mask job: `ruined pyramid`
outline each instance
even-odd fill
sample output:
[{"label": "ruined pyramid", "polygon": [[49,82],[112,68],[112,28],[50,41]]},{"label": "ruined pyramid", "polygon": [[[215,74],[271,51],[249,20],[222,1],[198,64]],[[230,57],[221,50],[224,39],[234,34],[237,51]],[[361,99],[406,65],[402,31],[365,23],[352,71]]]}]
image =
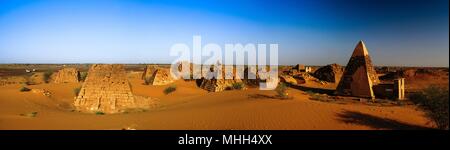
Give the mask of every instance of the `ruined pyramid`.
[{"label": "ruined pyramid", "polygon": [[144,70],[142,77],[143,81],[144,80],[148,79],[152,77],[154,72],[157,68],[157,66],[153,65],[147,65]]},{"label": "ruined pyramid", "polygon": [[344,72],[340,81],[336,89],[337,95],[351,96],[367,98],[375,98],[373,90],[373,86],[379,83],[378,77],[375,70],[373,66],[367,49],[363,41],[360,41],[356,46],[350,59],[348,63],[345,68]]},{"label": "ruined pyramid", "polygon": [[102,64],[91,65],[88,74],[75,100],[74,105],[78,111],[91,112],[113,113],[122,112],[128,109],[133,108],[148,108],[153,102],[152,98],[136,97],[132,94],[130,85],[128,81],[125,69],[123,65],[113,64],[114,65]]},{"label": "ruined pyramid", "polygon": [[[231,74],[231,76],[234,78],[230,79],[225,79],[225,74],[226,76],[227,72],[225,72],[225,66],[223,65],[219,65],[222,66],[222,70],[221,71],[219,70],[216,72],[213,71],[216,69],[213,64],[211,67],[210,65],[210,72],[219,73],[221,74],[220,78],[205,79],[204,78],[200,79],[201,81],[200,88],[204,89],[210,92],[218,92],[223,91],[229,89],[236,83],[242,83],[243,82],[240,78],[236,76],[236,67],[232,66],[233,70]],[[206,72],[209,70],[203,70],[205,71],[204,74],[208,74]],[[216,76],[219,77],[219,75]]]},{"label": "ruined pyramid", "polygon": [[64,68],[56,72],[51,75],[51,82],[56,83],[78,83],[79,81],[79,71],[75,68]]},{"label": "ruined pyramid", "polygon": [[168,69],[156,68],[158,69],[155,69],[151,77],[146,80],[147,83],[151,85],[166,85],[174,82],[175,80],[170,73],[170,70]]}]

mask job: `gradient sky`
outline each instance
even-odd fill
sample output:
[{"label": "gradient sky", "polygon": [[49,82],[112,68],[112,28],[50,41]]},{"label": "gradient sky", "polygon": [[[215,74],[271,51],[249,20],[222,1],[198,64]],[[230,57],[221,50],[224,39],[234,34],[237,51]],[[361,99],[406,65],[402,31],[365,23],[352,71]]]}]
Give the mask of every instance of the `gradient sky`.
[{"label": "gradient sky", "polygon": [[364,40],[375,65],[410,66],[449,66],[449,0],[398,1],[384,0],[333,1],[329,0],[294,1],[266,0],[204,0],[200,1],[180,0],[171,1],[117,0],[0,0],[0,63],[171,63],[176,57],[169,57],[169,48],[176,43],[192,44],[192,35],[201,35],[203,44],[216,43],[222,46],[227,43],[279,44],[279,56],[280,64],[298,64],[323,65],[333,63],[345,65],[358,41]]}]

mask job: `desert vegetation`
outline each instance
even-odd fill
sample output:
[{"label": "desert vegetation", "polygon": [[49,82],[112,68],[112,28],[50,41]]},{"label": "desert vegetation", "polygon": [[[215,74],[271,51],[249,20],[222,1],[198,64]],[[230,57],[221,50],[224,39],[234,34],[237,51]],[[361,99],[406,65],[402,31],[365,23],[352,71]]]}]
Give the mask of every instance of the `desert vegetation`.
[{"label": "desert vegetation", "polygon": [[164,94],[168,95],[169,94],[175,91],[176,91],[176,85],[170,85],[169,87],[165,88],[163,92],[164,92]]},{"label": "desert vegetation", "polygon": [[22,86],[19,90],[19,91],[24,92],[31,91],[31,89],[24,86]]},{"label": "desert vegetation", "polygon": [[449,128],[449,94],[448,87],[444,87],[436,86],[432,85],[417,93],[410,95],[410,99],[426,112],[427,116],[428,117],[435,122],[437,128],[442,129],[448,130]]},{"label": "desert vegetation", "polygon": [[288,91],[288,85],[285,83],[279,83],[275,90],[277,94],[276,96],[279,98],[284,99],[288,98],[288,94],[287,89]]}]

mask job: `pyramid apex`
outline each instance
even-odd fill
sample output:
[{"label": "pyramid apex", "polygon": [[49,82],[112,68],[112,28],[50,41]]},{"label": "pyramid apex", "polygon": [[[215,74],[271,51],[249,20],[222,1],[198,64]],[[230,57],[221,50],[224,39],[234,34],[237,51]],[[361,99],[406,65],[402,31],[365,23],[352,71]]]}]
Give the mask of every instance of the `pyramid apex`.
[{"label": "pyramid apex", "polygon": [[360,40],[356,46],[353,52],[352,57],[355,56],[365,56],[369,55],[368,52],[368,51],[363,41],[364,40]]},{"label": "pyramid apex", "polygon": [[363,40],[359,40],[358,45],[360,44],[365,45]]}]

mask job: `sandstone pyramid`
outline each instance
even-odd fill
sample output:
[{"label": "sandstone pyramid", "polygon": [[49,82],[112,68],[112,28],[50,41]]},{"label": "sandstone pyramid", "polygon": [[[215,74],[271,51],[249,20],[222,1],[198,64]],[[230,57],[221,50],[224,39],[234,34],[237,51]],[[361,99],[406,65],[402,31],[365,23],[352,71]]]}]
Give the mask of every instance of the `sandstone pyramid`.
[{"label": "sandstone pyramid", "polygon": [[170,73],[170,71],[171,70],[167,69],[157,68],[159,69],[155,69],[155,70],[150,78],[149,77],[147,81],[146,79],[146,82],[151,85],[166,85],[174,82],[175,80]]},{"label": "sandstone pyramid", "polygon": [[320,80],[335,83],[339,83],[339,82],[341,78],[343,73],[343,69],[340,65],[336,64],[329,64],[329,65],[321,67],[314,72],[313,75],[315,77]]},{"label": "sandstone pyramid", "polygon": [[203,80],[200,87],[208,91],[213,92],[218,92],[223,91],[229,88],[231,88],[234,83],[242,83],[242,81],[241,80],[225,79],[203,79]]},{"label": "sandstone pyramid", "polygon": [[127,109],[134,108],[146,108],[151,105],[152,102],[151,99],[139,98],[135,98],[132,93],[130,85],[128,81],[126,73],[123,65],[114,65],[98,64],[96,65],[92,65],[89,70],[88,75],[85,80],[78,95],[75,100],[74,105],[78,111],[82,111],[93,112],[114,113],[121,112]]},{"label": "sandstone pyramid", "polygon": [[[200,88],[202,88],[208,91],[213,92],[218,92],[223,91],[232,87],[234,83],[242,83],[243,85],[243,81],[240,78],[236,77],[236,69],[237,68],[233,67],[233,79],[225,79],[225,73],[226,75],[225,69],[224,65],[221,72],[218,72],[222,74],[221,78],[215,79],[217,78],[207,79],[200,79],[201,81]],[[214,72],[214,66],[211,66],[210,72]]]},{"label": "sandstone pyramid", "polygon": [[372,86],[379,83],[378,77],[374,68],[371,61],[369,54],[365,45],[361,40],[355,48],[351,57],[348,63],[345,68],[344,72],[336,90],[338,95],[343,95],[359,97],[370,98],[375,98]]},{"label": "sandstone pyramid", "polygon": [[51,82],[56,83],[78,83],[79,81],[79,71],[75,68],[63,68],[57,72],[52,74],[51,78]]},{"label": "sandstone pyramid", "polygon": [[154,72],[157,68],[157,66],[153,65],[147,65],[145,69],[144,70],[143,74],[142,75],[142,79],[144,80],[148,79],[152,77]]}]

